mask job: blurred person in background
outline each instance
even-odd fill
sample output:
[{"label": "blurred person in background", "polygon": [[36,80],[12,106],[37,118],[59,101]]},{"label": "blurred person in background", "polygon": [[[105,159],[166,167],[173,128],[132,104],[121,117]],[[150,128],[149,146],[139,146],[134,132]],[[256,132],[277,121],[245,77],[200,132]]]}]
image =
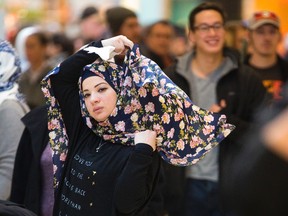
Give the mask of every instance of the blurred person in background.
[{"label": "blurred person in background", "polygon": [[235,158],[231,159],[231,164],[228,168],[230,173],[225,182],[227,191],[227,198],[230,202],[230,214],[234,216],[254,216],[258,215],[265,216],[284,216],[288,215],[287,195],[288,193],[288,133],[288,83],[283,88],[283,95],[282,99],[273,102],[272,106],[264,110],[258,115],[259,125],[251,130],[244,137],[242,141],[246,143]]},{"label": "blurred person in background", "polygon": [[129,9],[122,7],[117,7],[119,6],[115,7],[109,8],[106,11],[106,20],[109,32],[110,31],[111,36],[123,35],[130,39],[133,43],[140,44],[142,40],[141,33],[141,27],[138,20],[136,13]]},{"label": "blurred person in background", "polygon": [[252,49],[252,53],[246,57],[244,63],[250,66],[258,73],[262,80],[264,85],[273,98],[273,99],[278,100],[281,98],[281,90],[283,85],[288,79],[288,62],[284,60],[280,57],[277,52],[277,48],[280,42],[282,37],[280,31],[280,20],[278,16],[274,13],[270,11],[263,10],[254,13],[248,22],[248,35],[249,43]]},{"label": "blurred person in background", "polygon": [[159,65],[161,69],[164,69],[172,64],[174,60],[174,58],[170,52],[171,48],[171,45],[175,36],[174,27],[169,21],[165,20],[160,20],[150,25],[144,30],[143,37],[143,43],[141,47],[142,54],[154,61]]},{"label": "blurred person in background", "polygon": [[1,39],[0,44],[0,113],[0,160],[0,199],[5,200],[9,198],[10,194],[11,185],[14,163],[16,152],[21,135],[21,134],[24,129],[24,125],[20,120],[29,109],[24,100],[23,95],[20,94],[18,90],[18,86],[17,82],[22,72],[20,65],[20,60],[11,44],[7,41]]},{"label": "blurred person in background", "polygon": [[47,107],[44,105],[36,108],[24,116],[21,120],[25,126],[25,128],[22,134],[17,151],[12,181],[11,195],[10,200],[24,206],[39,216],[52,216],[54,201],[53,174],[52,152],[50,146],[48,134],[48,130]]},{"label": "blurred person in background", "polygon": [[39,31],[39,27],[37,26],[27,26],[29,27],[24,27],[20,28],[15,37],[15,48],[18,54],[20,59],[21,69],[24,71],[28,70],[29,66],[29,62],[27,59],[26,53],[25,42],[28,36],[34,33]]},{"label": "blurred person in background", "polygon": [[45,99],[40,87],[40,82],[43,78],[53,67],[48,65],[47,51],[46,53],[48,42],[47,34],[42,31],[38,31],[29,35],[24,42],[25,44],[25,51],[27,59],[29,63],[29,67],[21,76],[19,82],[20,92],[23,93],[30,108],[33,109],[38,106],[45,104]]},{"label": "blurred person in background", "polygon": [[191,43],[190,45],[187,35],[186,28],[178,25],[174,25],[174,28],[175,36],[170,46],[170,52],[172,55],[173,56],[178,57],[176,56],[181,56],[183,55],[190,50],[191,50]]},{"label": "blurred person in background", "polygon": [[48,65],[49,65],[54,68],[56,66],[69,56],[73,54],[74,52],[74,50],[73,41],[69,38],[63,33],[57,32],[49,35],[48,40],[47,50],[48,61]]},{"label": "blurred person in background", "polygon": [[242,21],[236,21],[238,20],[234,21],[228,21],[226,25],[226,46],[231,47],[229,48],[235,49],[235,51],[239,52],[241,62],[243,62],[245,57],[246,56],[249,49],[248,44],[247,33],[247,29]]},{"label": "blurred person in background", "polygon": [[246,143],[240,142],[240,138],[254,123],[253,115],[266,100],[266,91],[259,78],[251,68],[240,63],[239,58],[233,50],[224,47],[225,43],[225,26],[226,16],[221,6],[216,3],[208,2],[200,4],[191,11],[189,17],[189,39],[193,45],[193,49],[177,59],[177,63],[165,70],[166,74],[181,88],[188,94],[194,103],[203,108],[213,112],[225,114],[228,122],[236,126],[236,129],[204,158],[196,164],[183,170],[177,167],[166,167],[166,173],[170,174],[171,181],[164,191],[166,191],[165,198],[165,207],[171,215],[217,216],[226,214],[222,211],[222,206],[225,200],[222,200],[222,193],[225,186],[222,181],[223,177],[231,175],[224,168],[227,163],[227,158],[237,153],[239,148]]},{"label": "blurred person in background", "polygon": [[[47,107],[44,105],[34,109],[21,119],[25,127],[25,129],[20,140],[16,156],[12,183],[11,196],[10,200],[19,204],[25,205],[27,209],[31,210],[39,216],[52,216],[54,201],[53,174],[53,170],[52,155],[48,137]],[[73,42],[62,33],[51,33],[49,37],[47,49],[47,53],[49,57],[48,64],[52,67],[56,66],[69,56],[73,54]]]},{"label": "blurred person in background", "polygon": [[89,43],[95,40],[99,40],[102,38],[106,38],[107,36],[107,29],[103,16],[99,10],[94,6],[88,6],[83,9],[83,10],[80,15],[79,20],[79,33],[78,37],[74,40],[74,50],[76,51],[84,45]]},{"label": "blurred person in background", "polygon": [[[136,13],[131,10],[124,7],[116,6],[117,7],[112,7],[107,9],[105,15],[106,20],[109,34],[111,34],[111,36],[124,35],[134,43],[139,44],[142,42],[141,29]],[[114,57],[114,59],[116,64],[120,64],[122,63],[124,59],[124,55],[118,55]]]}]

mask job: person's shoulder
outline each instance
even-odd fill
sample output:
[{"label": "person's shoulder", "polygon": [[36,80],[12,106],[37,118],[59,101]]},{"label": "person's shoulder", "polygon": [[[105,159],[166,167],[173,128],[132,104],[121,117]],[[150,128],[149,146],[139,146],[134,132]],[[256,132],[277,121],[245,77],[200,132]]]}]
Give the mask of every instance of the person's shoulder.
[{"label": "person's shoulder", "polygon": [[19,113],[23,115],[25,115],[28,111],[29,109],[27,105],[23,102],[16,100],[12,99],[8,99],[3,101],[0,107],[0,111],[3,112],[15,113]]},{"label": "person's shoulder", "polygon": [[185,54],[176,58],[174,58],[172,64],[164,69],[164,73],[170,77],[180,76],[179,71],[180,70],[188,64],[190,59],[189,57],[191,56],[191,52],[187,53],[185,53]]},{"label": "person's shoulder", "polygon": [[264,85],[263,87],[262,79],[259,73],[251,67],[249,65],[241,64],[240,71],[239,69],[238,77],[242,82],[245,87],[246,84],[247,88],[250,87],[254,86],[255,88],[257,85],[257,89],[261,90],[262,92],[266,92]]},{"label": "person's shoulder", "polygon": [[31,127],[36,128],[40,130],[41,128],[45,128],[45,126],[47,126],[48,119],[47,114],[47,106],[45,105],[34,108],[34,109],[31,110],[25,115],[21,118],[21,120],[24,124],[25,126],[29,128]]},{"label": "person's shoulder", "polygon": [[39,106],[29,111],[23,118],[23,119],[27,119],[33,117],[31,116],[36,116],[38,117],[43,116],[47,116],[48,109],[46,105],[41,105],[43,106]]},{"label": "person's shoulder", "polygon": [[19,104],[19,102],[15,100],[11,99],[7,99],[3,101],[0,107],[1,107],[1,109],[11,108],[12,109],[15,107],[13,106],[18,106]]},{"label": "person's shoulder", "polygon": [[241,62],[240,61],[235,69],[236,73],[237,71],[239,75],[242,76],[248,77],[251,76],[255,77],[255,76],[260,78],[257,72],[254,68],[247,64]]}]

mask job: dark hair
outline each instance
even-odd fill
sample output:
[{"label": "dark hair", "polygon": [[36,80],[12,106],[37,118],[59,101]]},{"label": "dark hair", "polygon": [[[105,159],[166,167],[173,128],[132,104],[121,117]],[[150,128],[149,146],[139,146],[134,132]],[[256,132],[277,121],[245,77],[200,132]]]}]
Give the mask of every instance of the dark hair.
[{"label": "dark hair", "polygon": [[154,27],[155,26],[159,24],[171,27],[171,29],[175,30],[174,29],[174,26],[170,21],[166,20],[160,20],[158,21],[153,23],[146,27],[144,32],[144,36],[149,36],[151,34],[152,30]]},{"label": "dark hair", "polygon": [[80,21],[82,21],[87,18],[91,16],[91,15],[98,14],[99,10],[98,12],[98,9],[93,6],[89,6],[85,8],[82,12],[80,16]]},{"label": "dark hair", "polygon": [[190,30],[194,31],[195,23],[195,18],[197,14],[205,10],[214,10],[220,14],[223,20],[223,24],[225,24],[226,20],[226,15],[223,9],[219,4],[210,2],[205,2],[199,5],[190,12],[189,19],[189,26]]},{"label": "dark hair", "polygon": [[33,33],[32,34],[27,37],[29,37],[33,36],[37,37],[37,38],[41,45],[46,46],[48,45],[48,38],[47,34],[41,31]]},{"label": "dark hair", "polygon": [[67,53],[68,55],[72,55],[74,52],[74,48],[72,40],[67,37],[64,33],[55,33],[51,35],[49,42],[53,44],[61,47],[62,51]]},{"label": "dark hair", "polygon": [[106,17],[109,28],[113,36],[117,35],[122,25],[125,21],[127,18],[134,17],[138,18],[137,17],[136,13],[129,9],[122,7],[119,6],[107,9],[106,13]]}]

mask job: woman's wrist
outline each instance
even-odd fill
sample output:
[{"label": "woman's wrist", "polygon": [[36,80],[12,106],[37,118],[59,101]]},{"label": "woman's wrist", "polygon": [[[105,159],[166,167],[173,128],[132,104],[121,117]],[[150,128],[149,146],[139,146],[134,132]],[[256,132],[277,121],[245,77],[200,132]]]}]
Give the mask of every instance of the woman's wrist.
[{"label": "woman's wrist", "polygon": [[153,151],[154,151],[152,147],[148,144],[144,143],[140,143],[136,144],[135,148],[135,152],[142,153],[146,155],[152,155]]}]

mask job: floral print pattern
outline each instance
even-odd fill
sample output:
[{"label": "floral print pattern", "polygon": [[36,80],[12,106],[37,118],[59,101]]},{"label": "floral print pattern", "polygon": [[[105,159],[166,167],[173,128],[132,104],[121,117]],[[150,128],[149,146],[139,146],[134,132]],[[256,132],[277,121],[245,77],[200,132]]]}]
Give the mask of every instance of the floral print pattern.
[{"label": "floral print pattern", "polygon": [[[108,119],[100,123],[91,118],[86,108],[81,90],[81,76],[79,79],[79,84],[80,104],[83,118],[87,126],[92,129],[94,133],[113,143],[121,143],[125,145],[134,145],[134,133],[148,129],[153,130],[157,132],[157,150],[163,159],[169,163],[178,166],[186,166],[194,164],[198,161],[214,147],[220,143],[236,126],[226,123],[226,116],[221,114],[213,113],[196,106],[184,92],[171,81],[155,62],[140,54],[138,46],[136,45],[127,53],[122,67],[113,63],[99,59],[92,64],[88,65],[83,69],[83,73],[88,70],[93,72],[107,81],[114,89],[118,95],[116,107]],[[50,82],[49,77],[54,74],[59,73],[59,65],[51,71],[42,81],[41,85],[48,107],[48,126],[50,143],[52,150],[54,169],[54,187],[57,192],[61,174],[68,151],[68,138],[60,107],[53,93]]]},{"label": "floral print pattern", "polygon": [[134,132],[150,129],[157,132],[157,150],[163,159],[169,163],[179,166],[186,166],[194,164],[215,146],[219,144],[235,127],[226,123],[226,116],[204,110],[192,103],[191,99],[177,86],[171,81],[155,62],[140,54],[138,45],[134,45],[133,49],[128,52],[122,66],[99,59],[94,63],[86,66],[83,71],[93,72],[104,79],[114,88],[118,95],[116,107],[108,119],[100,123],[91,118],[86,108],[83,95],[81,91],[81,76],[79,80],[80,99],[82,115],[87,125],[98,135],[114,143],[121,143],[127,145],[134,145]]},{"label": "floral print pattern", "polygon": [[59,67],[55,67],[41,82],[42,87],[42,91],[46,99],[46,103],[48,106],[48,122],[49,140],[50,146],[52,150],[53,172],[54,176],[53,183],[56,194],[61,176],[62,172],[68,151],[68,138],[65,127],[60,107],[58,103],[51,90],[51,86],[49,78],[50,76],[59,72]]}]

